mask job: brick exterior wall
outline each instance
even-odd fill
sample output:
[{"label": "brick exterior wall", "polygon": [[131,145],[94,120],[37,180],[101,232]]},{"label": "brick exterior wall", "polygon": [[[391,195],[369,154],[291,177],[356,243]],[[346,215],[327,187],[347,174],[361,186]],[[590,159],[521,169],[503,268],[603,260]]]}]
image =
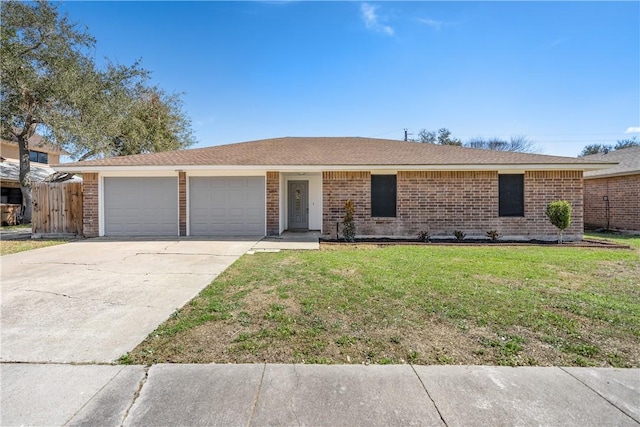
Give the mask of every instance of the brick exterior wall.
[{"label": "brick exterior wall", "polygon": [[178,174],[178,192],[179,214],[179,236],[187,236],[187,183],[186,172],[180,171]]},{"label": "brick exterior wall", "polygon": [[[585,179],[584,186],[584,224],[587,229],[604,228],[628,230],[640,230],[640,174],[623,176]],[[609,200],[609,216],[607,222],[607,214],[606,203],[602,198],[606,196]]]},{"label": "brick exterior wall", "polygon": [[452,236],[455,230],[462,230],[469,236],[484,237],[489,230],[496,230],[505,237],[518,238],[555,238],[557,231],[549,222],[544,213],[546,206],[550,201],[562,199],[570,202],[574,208],[571,226],[564,232],[567,239],[580,239],[583,228],[583,183],[581,171],[525,171],[525,217],[498,217],[498,173],[494,171],[398,171],[397,176],[397,214],[395,218],[372,218],[370,214],[370,172],[358,172],[341,171],[323,173],[323,229],[325,234],[336,237],[336,223],[341,223],[344,213],[344,202],[348,199],[354,200],[356,228],[358,236],[400,236],[415,237],[420,230],[427,230],[434,236]]},{"label": "brick exterior wall", "polygon": [[86,237],[97,237],[99,234],[99,209],[98,186],[98,173],[84,173],[82,177],[83,179],[83,235]]},{"label": "brick exterior wall", "polygon": [[280,229],[280,218],[279,214],[280,208],[279,198],[280,188],[280,173],[278,172],[268,171],[266,177],[266,223],[267,235],[270,236],[279,235]]}]

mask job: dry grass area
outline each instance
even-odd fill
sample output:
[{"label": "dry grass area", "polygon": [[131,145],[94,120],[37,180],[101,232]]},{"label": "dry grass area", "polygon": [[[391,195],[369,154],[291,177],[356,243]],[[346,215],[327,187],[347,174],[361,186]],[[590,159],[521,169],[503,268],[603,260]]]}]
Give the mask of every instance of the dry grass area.
[{"label": "dry grass area", "polygon": [[69,240],[62,240],[58,239],[54,240],[49,239],[35,240],[30,240],[0,240],[0,255],[6,255],[30,250],[34,249],[62,244],[67,242]]},{"label": "dry grass area", "polygon": [[377,363],[535,365],[640,367],[640,238],[623,239],[632,249],[609,249],[546,247],[366,246],[355,249],[335,248],[323,251],[266,253],[244,256],[187,305],[173,315],[132,352],[121,357],[121,363],[243,363],[247,362],[294,363]]}]

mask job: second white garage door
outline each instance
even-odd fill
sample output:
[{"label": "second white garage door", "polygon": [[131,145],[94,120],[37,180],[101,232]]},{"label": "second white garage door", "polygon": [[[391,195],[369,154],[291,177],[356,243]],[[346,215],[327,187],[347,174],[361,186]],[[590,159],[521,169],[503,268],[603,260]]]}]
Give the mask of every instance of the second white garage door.
[{"label": "second white garage door", "polygon": [[240,235],[263,236],[265,232],[265,177],[190,177],[189,182],[189,201],[190,235],[195,236]]}]

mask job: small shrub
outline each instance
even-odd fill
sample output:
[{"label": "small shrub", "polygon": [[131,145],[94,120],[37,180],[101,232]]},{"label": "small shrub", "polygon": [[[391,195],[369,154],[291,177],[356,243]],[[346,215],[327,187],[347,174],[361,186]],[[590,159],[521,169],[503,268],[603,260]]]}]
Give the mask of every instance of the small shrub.
[{"label": "small shrub", "polygon": [[572,207],[570,203],[563,200],[550,202],[548,205],[545,212],[551,223],[559,230],[558,239],[558,243],[562,243],[563,239],[562,238],[563,230],[569,226],[571,221]]},{"label": "small shrub", "polygon": [[455,230],[454,233],[454,235],[457,241],[462,241],[466,237],[466,233],[460,230]]},{"label": "small shrub", "polygon": [[430,235],[429,231],[422,230],[424,231],[420,231],[417,236],[418,240],[422,241],[423,242],[429,242],[431,236]]},{"label": "small shrub", "polygon": [[491,240],[495,242],[495,241],[499,240],[501,236],[497,230],[489,230],[491,231],[487,231],[486,234]]},{"label": "small shrub", "polygon": [[345,203],[344,207],[345,211],[345,215],[343,221],[343,234],[345,241],[350,242],[355,242],[356,230],[355,223],[353,218],[355,209],[354,204],[350,198]]}]

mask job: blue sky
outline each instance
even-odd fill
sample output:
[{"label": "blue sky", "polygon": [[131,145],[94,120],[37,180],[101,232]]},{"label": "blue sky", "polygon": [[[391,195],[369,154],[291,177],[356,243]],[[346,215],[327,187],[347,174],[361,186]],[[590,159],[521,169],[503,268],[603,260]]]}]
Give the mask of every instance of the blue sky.
[{"label": "blue sky", "polygon": [[464,142],[473,137],[503,137],[522,134],[537,142],[544,154],[576,156],[587,143],[609,143],[640,134],[640,2],[200,2],[66,2],[59,4],[72,21],[85,25],[97,41],[95,59],[107,58],[128,65],[141,58],[143,66],[153,72],[152,82],[170,92],[183,92],[184,108],[191,118],[199,147],[283,136],[356,136],[402,139],[404,127],[416,135],[423,128],[434,130],[445,126]]}]

